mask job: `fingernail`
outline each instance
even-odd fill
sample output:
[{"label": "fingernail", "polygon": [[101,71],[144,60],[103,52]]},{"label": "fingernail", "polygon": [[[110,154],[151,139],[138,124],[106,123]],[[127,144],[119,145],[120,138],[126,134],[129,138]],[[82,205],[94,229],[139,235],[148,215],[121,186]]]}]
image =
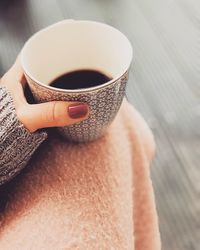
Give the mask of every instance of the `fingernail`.
[{"label": "fingernail", "polygon": [[73,104],[68,107],[68,112],[69,116],[73,119],[81,118],[86,116],[88,112],[88,105],[83,103],[75,103],[77,104]]}]

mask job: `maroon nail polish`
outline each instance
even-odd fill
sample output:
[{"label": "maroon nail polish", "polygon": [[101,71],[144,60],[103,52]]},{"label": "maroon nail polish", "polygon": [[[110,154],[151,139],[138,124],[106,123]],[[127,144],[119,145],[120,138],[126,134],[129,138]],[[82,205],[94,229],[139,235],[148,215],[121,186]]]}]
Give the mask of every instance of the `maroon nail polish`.
[{"label": "maroon nail polish", "polygon": [[68,107],[68,113],[71,118],[74,119],[85,117],[88,112],[88,106],[86,104],[82,103],[75,103],[77,104],[73,104]]}]

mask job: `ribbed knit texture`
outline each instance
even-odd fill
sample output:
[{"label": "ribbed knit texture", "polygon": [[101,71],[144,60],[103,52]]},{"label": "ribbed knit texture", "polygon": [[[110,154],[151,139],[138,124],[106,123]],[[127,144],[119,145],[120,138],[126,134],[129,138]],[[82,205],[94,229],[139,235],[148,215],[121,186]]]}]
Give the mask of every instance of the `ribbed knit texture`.
[{"label": "ribbed knit texture", "polygon": [[6,89],[5,87],[0,87],[0,186],[12,178],[23,169],[34,152],[38,147],[47,137],[47,133],[42,131],[40,132],[30,133],[17,118],[17,117],[12,97]]}]

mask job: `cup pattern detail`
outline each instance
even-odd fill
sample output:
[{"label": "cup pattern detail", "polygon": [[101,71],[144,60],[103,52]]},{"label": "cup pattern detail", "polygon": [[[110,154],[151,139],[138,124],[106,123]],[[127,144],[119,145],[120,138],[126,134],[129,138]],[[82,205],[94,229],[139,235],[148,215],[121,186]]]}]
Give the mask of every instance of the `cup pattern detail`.
[{"label": "cup pattern detail", "polygon": [[52,89],[39,84],[34,81],[28,76],[26,76],[31,90],[36,101],[40,103],[42,102],[55,101],[74,101],[85,102],[89,104],[90,110],[90,115],[88,119],[77,124],[72,125],[65,127],[58,128],[58,131],[68,139],[68,140],[76,142],[86,142],[94,140],[101,136],[112,121],[115,117],[121,105],[123,98],[125,94],[126,84],[128,80],[128,71],[126,71],[121,77],[114,82],[96,89],[86,90],[80,90],[80,92],[64,92],[66,91]]}]

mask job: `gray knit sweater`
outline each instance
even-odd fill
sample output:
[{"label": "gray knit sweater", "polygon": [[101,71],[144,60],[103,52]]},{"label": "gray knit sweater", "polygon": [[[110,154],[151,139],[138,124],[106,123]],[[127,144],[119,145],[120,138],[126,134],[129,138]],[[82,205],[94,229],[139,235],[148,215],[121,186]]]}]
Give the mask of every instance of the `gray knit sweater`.
[{"label": "gray knit sweater", "polygon": [[3,184],[12,178],[24,168],[34,152],[38,147],[47,137],[47,132],[40,132],[30,133],[17,118],[14,105],[13,100],[11,96],[5,87],[0,87],[0,185]]}]

